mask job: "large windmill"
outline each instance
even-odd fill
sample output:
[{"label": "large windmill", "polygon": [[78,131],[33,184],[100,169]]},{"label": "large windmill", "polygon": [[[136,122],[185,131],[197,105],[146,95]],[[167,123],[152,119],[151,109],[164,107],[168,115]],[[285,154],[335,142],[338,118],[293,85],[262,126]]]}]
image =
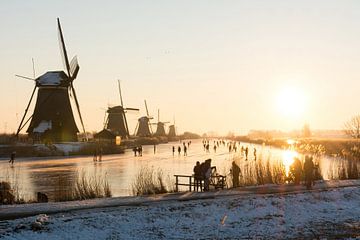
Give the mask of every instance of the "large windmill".
[{"label": "large windmill", "polygon": [[140,137],[150,137],[152,134],[151,126],[150,121],[154,117],[150,117],[147,105],[146,100],[144,100],[145,104],[146,111],[147,115],[142,117],[138,119],[138,122],[135,131],[135,136]]},{"label": "large windmill", "polygon": [[[78,61],[76,56],[69,62],[59,18],[57,20],[60,47],[62,56],[66,71],[49,71],[37,78],[22,77],[35,81],[35,85],[28,104],[17,131],[17,136],[30,120],[30,123],[27,132],[31,138],[37,141],[66,142],[67,141],[77,141],[77,134],[79,131],[77,127],[71,107],[70,96],[73,96],[84,134],[85,130],[79,104],[73,84],[73,82],[76,78],[79,71]],[[26,116],[36,90],[38,89],[36,104],[33,114],[25,121]]]},{"label": "large windmill", "polygon": [[121,90],[120,80],[118,80],[119,93],[120,97],[120,101],[121,105],[120,106],[108,107],[107,111],[107,116],[106,120],[104,124],[104,129],[106,129],[110,131],[114,134],[118,136],[120,136],[124,139],[129,138],[130,135],[129,132],[126,116],[126,112],[129,111],[139,111],[139,109],[135,108],[124,108]]},{"label": "large windmill", "polygon": [[165,128],[165,124],[169,123],[171,122],[161,122],[160,119],[160,111],[158,108],[158,122],[156,123],[152,123],[154,124],[158,125],[157,126],[156,132],[155,132],[154,136],[166,136]]}]

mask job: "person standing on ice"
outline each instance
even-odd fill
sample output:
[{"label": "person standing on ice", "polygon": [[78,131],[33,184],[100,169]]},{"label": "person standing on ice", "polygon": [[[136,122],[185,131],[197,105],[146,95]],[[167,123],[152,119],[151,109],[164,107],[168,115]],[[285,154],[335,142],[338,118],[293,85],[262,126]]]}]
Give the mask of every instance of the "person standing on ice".
[{"label": "person standing on ice", "polygon": [[174,157],[175,151],[175,146],[172,146],[172,153]]},{"label": "person standing on ice", "polygon": [[305,158],[304,167],[305,181],[306,187],[307,189],[311,189],[313,183],[313,179],[314,165],[312,157],[306,156]]},{"label": "person standing on ice", "polygon": [[16,153],[17,152],[13,151],[10,156],[10,159],[9,164],[10,162],[13,166],[15,159]]},{"label": "person standing on ice", "polygon": [[179,157],[181,153],[181,148],[182,147],[178,146],[178,153]]},{"label": "person standing on ice", "polygon": [[139,156],[142,156],[142,150],[143,152],[142,145],[140,145],[139,148],[138,153],[139,151]]}]

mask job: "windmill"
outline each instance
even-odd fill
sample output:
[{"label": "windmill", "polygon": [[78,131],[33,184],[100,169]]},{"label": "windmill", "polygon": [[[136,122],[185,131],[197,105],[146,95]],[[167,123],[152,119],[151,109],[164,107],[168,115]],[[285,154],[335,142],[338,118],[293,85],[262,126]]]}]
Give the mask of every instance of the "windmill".
[{"label": "windmill", "polygon": [[[35,77],[31,78],[17,75],[16,76],[35,81],[35,85],[16,134],[17,136],[30,120],[30,123],[27,132],[34,140],[43,141],[60,142],[73,141],[77,141],[77,134],[79,131],[77,127],[71,107],[70,96],[71,94],[73,96],[83,131],[86,136],[82,117],[79,104],[73,84],[73,82],[76,78],[80,68],[76,56],[69,62],[61,27],[59,18],[57,18],[58,33],[61,53],[67,74],[63,71],[49,71],[42,75],[36,78]],[[33,114],[25,121],[26,116],[35,93],[36,89],[38,89],[35,108]]]},{"label": "windmill", "polygon": [[160,111],[158,108],[158,121],[157,123],[153,123],[151,124],[155,124],[157,125],[157,129],[154,135],[155,136],[166,136],[165,128],[165,124],[169,123],[171,122],[161,122],[160,119]]},{"label": "windmill", "polygon": [[110,131],[114,134],[124,139],[129,137],[130,136],[126,117],[126,112],[129,111],[139,111],[139,109],[135,108],[124,108],[121,90],[120,80],[118,80],[118,86],[119,90],[120,102],[121,105],[112,107],[108,107],[107,112],[106,110],[107,116],[106,120],[104,124],[104,129],[106,129]]},{"label": "windmill", "polygon": [[176,135],[175,120],[175,116],[174,118],[174,124],[169,126],[169,130],[168,137],[175,137],[178,135]]},{"label": "windmill", "polygon": [[145,104],[146,111],[147,115],[142,117],[138,119],[138,122],[135,131],[135,135],[139,137],[150,137],[152,134],[151,126],[150,121],[154,117],[150,117],[149,114],[147,105],[146,100],[144,100]]}]

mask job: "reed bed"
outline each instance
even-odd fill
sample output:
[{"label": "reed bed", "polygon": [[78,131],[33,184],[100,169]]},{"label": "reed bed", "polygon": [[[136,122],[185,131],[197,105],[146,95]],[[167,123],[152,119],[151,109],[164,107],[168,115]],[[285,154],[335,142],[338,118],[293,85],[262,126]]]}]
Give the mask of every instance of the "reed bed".
[{"label": "reed bed", "polygon": [[66,176],[59,176],[57,183],[54,190],[54,201],[58,202],[61,201],[69,201],[90,199],[97,198],[110,197],[112,196],[110,186],[107,180],[106,175],[99,175],[89,176],[83,172],[78,174],[76,179],[74,183],[70,182]]},{"label": "reed bed", "polygon": [[160,169],[154,170],[154,168],[145,167],[141,167],[139,171],[136,175],[131,187],[132,191],[132,194],[136,196],[143,195],[159,194],[164,193],[173,192],[174,190],[174,185],[169,176],[165,178],[162,170]]}]

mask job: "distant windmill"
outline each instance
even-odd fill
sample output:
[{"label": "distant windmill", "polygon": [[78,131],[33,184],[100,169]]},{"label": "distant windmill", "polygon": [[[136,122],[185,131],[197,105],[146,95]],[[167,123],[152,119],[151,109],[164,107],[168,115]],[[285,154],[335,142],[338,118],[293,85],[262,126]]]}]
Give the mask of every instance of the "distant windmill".
[{"label": "distant windmill", "polygon": [[[35,79],[34,63],[33,65],[34,77],[32,78],[16,75],[16,76],[35,81],[35,85],[28,104],[17,131],[16,135],[18,135],[28,122],[31,120],[27,132],[34,140],[58,142],[73,141],[77,141],[77,133],[79,132],[74,117],[71,106],[69,92],[73,95],[84,134],[85,130],[79,104],[73,84],[73,82],[76,78],[79,71],[78,61],[76,56],[69,62],[61,27],[59,17],[57,21],[61,53],[67,74],[63,71],[49,71]],[[25,118],[34,95],[37,88],[38,88],[37,100],[33,114],[24,122]]]},{"label": "distant windmill", "polygon": [[161,122],[160,119],[160,111],[158,108],[158,121],[157,123],[153,123],[151,124],[155,124],[157,125],[157,129],[154,135],[155,136],[166,136],[165,128],[165,124],[169,123],[171,122]]},{"label": "distant windmill", "polygon": [[174,118],[174,124],[169,126],[169,130],[168,137],[176,137],[177,136],[176,133],[175,120],[175,116]]},{"label": "distant windmill", "polygon": [[114,134],[123,138],[129,138],[130,135],[129,132],[126,116],[126,112],[129,111],[139,111],[139,109],[135,108],[124,108],[121,90],[120,80],[118,80],[118,82],[120,101],[121,105],[120,106],[108,107],[107,111],[107,116],[106,120],[104,124],[104,129],[106,129],[110,131]]},{"label": "distant windmill", "polygon": [[151,126],[150,124],[150,120],[154,118],[152,117],[150,117],[149,114],[147,105],[146,100],[144,100],[145,104],[146,111],[147,115],[142,117],[138,119],[138,122],[135,131],[135,135],[139,137],[150,137],[152,134]]}]

